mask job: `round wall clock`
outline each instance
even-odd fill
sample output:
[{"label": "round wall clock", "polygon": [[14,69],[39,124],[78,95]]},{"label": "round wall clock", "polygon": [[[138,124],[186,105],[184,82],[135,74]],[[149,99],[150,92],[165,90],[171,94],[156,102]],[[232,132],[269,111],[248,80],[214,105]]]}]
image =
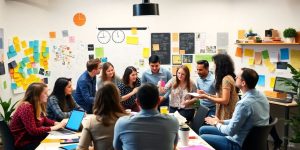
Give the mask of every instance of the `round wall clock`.
[{"label": "round wall clock", "polygon": [[125,34],[124,31],[120,30],[116,30],[112,32],[112,40],[116,43],[122,43],[123,42],[125,38]]},{"label": "round wall clock", "polygon": [[75,25],[80,26],[84,25],[86,21],[86,18],[84,14],[82,13],[76,13],[73,18],[73,21]]},{"label": "round wall clock", "polygon": [[98,41],[103,44],[107,44],[110,40],[111,37],[109,32],[106,30],[100,30],[97,37]]}]

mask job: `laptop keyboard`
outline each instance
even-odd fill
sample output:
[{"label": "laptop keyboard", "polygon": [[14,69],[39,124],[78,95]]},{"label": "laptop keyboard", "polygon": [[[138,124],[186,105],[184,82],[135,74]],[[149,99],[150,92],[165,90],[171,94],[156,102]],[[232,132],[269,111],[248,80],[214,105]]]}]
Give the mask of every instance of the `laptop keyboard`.
[{"label": "laptop keyboard", "polygon": [[68,130],[69,129],[62,128],[58,130],[57,131],[64,134],[72,134],[76,133],[76,132]]}]

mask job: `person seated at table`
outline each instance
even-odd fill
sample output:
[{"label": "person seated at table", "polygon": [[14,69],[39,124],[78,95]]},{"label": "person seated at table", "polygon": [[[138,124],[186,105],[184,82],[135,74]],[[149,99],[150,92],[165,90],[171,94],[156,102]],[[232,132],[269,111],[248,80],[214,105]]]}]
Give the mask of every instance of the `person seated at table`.
[{"label": "person seated at table", "polygon": [[73,109],[80,109],[80,107],[74,100],[72,96],[72,87],[71,78],[60,77],[55,82],[53,90],[48,99],[47,106],[47,116],[48,118],[53,120],[60,121],[64,119],[65,118],[69,118]]},{"label": "person seated at table", "polygon": [[95,150],[113,150],[113,139],[115,122],[117,121],[119,117],[126,115],[126,114],[122,107],[120,103],[120,99],[119,92],[116,86],[111,82],[106,81],[97,92],[96,95],[93,108],[93,114],[86,122],[81,135],[77,150],[88,150],[92,140],[93,142]]},{"label": "person seated at table", "polygon": [[138,88],[141,84],[141,80],[140,79],[137,75],[137,71],[135,67],[131,66],[129,66],[125,69],[124,74],[122,80],[122,82],[118,83],[118,87],[120,91],[121,99],[121,103],[124,109],[130,109],[135,112],[138,112],[140,109],[136,103],[136,95]]},{"label": "person seated at table", "polygon": [[244,95],[237,103],[231,119],[227,120],[221,120],[217,117],[209,117],[205,118],[206,123],[214,126],[202,126],[199,131],[202,138],[210,145],[214,148],[218,150],[220,149],[225,150],[241,150],[244,141],[251,128],[255,126],[265,125],[269,125],[269,103],[265,95],[261,92],[255,88],[258,80],[258,76],[257,72],[252,69],[246,68],[242,68],[236,79],[235,85],[240,88]]},{"label": "person seated at table", "polygon": [[120,82],[122,82],[120,78],[120,77],[115,74],[114,66],[109,62],[107,62],[103,64],[102,69],[102,75],[98,78],[97,85],[97,89],[98,89],[102,86],[105,81],[110,81],[114,83],[116,85]]},{"label": "person seated at table", "polygon": [[159,104],[159,94],[157,86],[153,84],[149,83],[144,83],[139,89],[137,93],[137,104],[141,107],[141,111],[134,115],[120,117],[115,126],[114,132],[114,136],[113,145],[115,150],[164,150],[169,150],[176,149],[178,138],[178,134],[179,124],[177,120],[174,116],[161,114],[158,112],[157,108]]},{"label": "person seated at table", "polygon": [[47,135],[49,131],[57,130],[64,127],[66,124],[66,119],[60,122],[56,122],[46,117],[46,106],[48,95],[48,89],[46,84],[42,83],[33,83],[28,86],[23,99],[18,103],[15,111],[12,117],[9,127],[13,136],[16,149],[21,150],[34,150]]}]

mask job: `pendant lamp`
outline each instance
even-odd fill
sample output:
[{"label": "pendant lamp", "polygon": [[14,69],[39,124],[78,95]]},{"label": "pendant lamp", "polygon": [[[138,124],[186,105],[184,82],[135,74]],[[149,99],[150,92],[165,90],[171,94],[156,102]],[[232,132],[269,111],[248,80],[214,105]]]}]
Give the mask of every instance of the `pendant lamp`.
[{"label": "pendant lamp", "polygon": [[159,15],[159,5],[155,3],[150,3],[150,1],[148,0],[142,0],[144,1],[140,4],[134,4],[133,7],[133,16],[137,16],[150,15]]}]

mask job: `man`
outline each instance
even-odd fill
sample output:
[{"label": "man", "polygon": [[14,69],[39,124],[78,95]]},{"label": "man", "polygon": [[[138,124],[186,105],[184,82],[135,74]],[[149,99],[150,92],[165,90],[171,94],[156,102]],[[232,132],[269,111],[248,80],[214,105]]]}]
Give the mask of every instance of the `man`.
[{"label": "man", "polygon": [[[155,85],[159,84],[161,84],[157,86],[161,87],[165,85],[172,77],[172,75],[169,70],[165,69],[160,67],[160,60],[159,56],[155,55],[151,55],[149,58],[149,63],[150,69],[147,70],[143,73],[141,81],[143,83],[151,83]],[[160,102],[161,100],[160,106],[169,106],[169,92],[165,93],[160,93]]]},{"label": "man", "polygon": [[[198,61],[197,62],[197,72],[199,76],[196,81],[197,90],[202,90],[209,94],[214,95],[216,94],[215,87],[214,82],[215,84],[215,79],[213,75],[209,72],[209,65],[208,61],[204,60],[200,60]],[[209,108],[208,114],[207,114],[208,116],[215,115],[216,107],[215,103],[212,101],[206,99],[202,99],[200,102],[200,104]]]},{"label": "man", "polygon": [[101,63],[101,62],[98,58],[96,59],[92,59],[88,61],[86,65],[87,69],[78,79],[76,89],[73,95],[73,96],[76,101],[80,106],[82,108],[89,114],[93,113],[92,112],[92,108],[96,91],[96,75],[100,74],[102,68]]},{"label": "man", "polygon": [[258,74],[252,69],[246,68],[242,68],[240,72],[236,78],[236,86],[241,89],[244,95],[241,100],[237,102],[232,118],[228,120],[220,120],[217,118],[207,117],[205,120],[207,123],[215,126],[202,126],[199,131],[202,138],[209,144],[216,149],[231,150],[240,150],[247,135],[250,130],[253,126],[265,125],[269,125],[269,104],[267,98],[260,91],[255,89],[258,79]]},{"label": "man", "polygon": [[157,109],[159,102],[159,93],[157,88],[154,84],[146,83],[141,86],[138,91],[137,96],[137,104],[141,107],[141,111],[135,115],[120,117],[116,123],[114,131],[114,138],[113,143],[114,149],[119,150],[140,150],[144,149],[163,150],[168,150],[175,149],[177,144],[178,138],[177,132],[179,128],[179,124],[177,120],[174,116],[160,114]]}]

